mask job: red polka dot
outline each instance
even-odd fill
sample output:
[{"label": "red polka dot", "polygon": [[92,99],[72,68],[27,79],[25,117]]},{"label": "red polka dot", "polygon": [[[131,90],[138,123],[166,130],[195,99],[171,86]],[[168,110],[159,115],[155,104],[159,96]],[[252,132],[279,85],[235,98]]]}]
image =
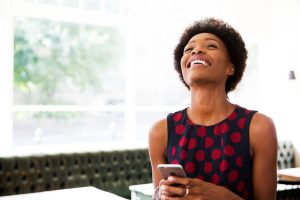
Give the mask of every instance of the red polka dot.
[{"label": "red polka dot", "polygon": [[186,137],[182,137],[179,142],[179,146],[181,147],[186,145],[187,143],[187,138]]},{"label": "red polka dot", "polygon": [[217,174],[213,174],[211,180],[212,183],[216,184],[220,183],[220,176]]},{"label": "red polka dot", "polygon": [[227,133],[229,129],[229,126],[226,122],[224,123],[219,126],[220,128],[220,133],[223,134]]},{"label": "red polka dot", "polygon": [[204,172],[206,173],[210,173],[212,170],[212,163],[208,162],[205,162],[204,165]]},{"label": "red polka dot", "polygon": [[193,139],[190,139],[188,146],[189,149],[192,149],[196,147],[197,143],[196,139],[192,138]]},{"label": "red polka dot", "polygon": [[231,156],[234,155],[234,148],[230,145],[226,145],[228,146],[225,146],[224,150],[224,154],[227,156]]},{"label": "red polka dot", "polygon": [[187,122],[189,125],[193,125],[193,122],[189,119],[188,118]]},{"label": "red polka dot", "polygon": [[232,142],[237,143],[239,143],[241,140],[241,133],[237,132],[233,132],[235,133],[232,133],[230,137]]},{"label": "red polka dot", "polygon": [[204,177],[201,175],[197,175],[195,178],[202,180],[204,180]]},{"label": "red polka dot", "polygon": [[184,125],[180,124],[176,126],[175,131],[176,133],[180,135],[184,133],[186,129],[186,127]]},{"label": "red polka dot", "polygon": [[195,164],[192,162],[188,162],[185,166],[185,171],[189,173],[194,173],[196,168]]},{"label": "red polka dot", "polygon": [[219,165],[219,168],[221,172],[223,172],[227,170],[229,166],[229,164],[227,160],[222,160]]},{"label": "red polka dot", "polygon": [[186,158],[187,152],[184,150],[180,152],[180,158],[181,160],[185,160]]},{"label": "red polka dot", "polygon": [[173,120],[176,121],[176,122],[181,120],[182,118],[182,113],[180,112],[181,113],[177,113],[173,116]]},{"label": "red polka dot", "polygon": [[209,137],[208,136],[205,140],[205,148],[210,148],[213,144],[213,139]]},{"label": "red polka dot", "polygon": [[205,137],[206,135],[206,127],[201,127],[197,129],[197,135],[200,137]]},{"label": "red polka dot", "polygon": [[238,124],[239,128],[242,128],[240,129],[244,128],[245,122],[246,122],[246,118],[242,118],[238,120]]},{"label": "red polka dot", "polygon": [[218,136],[220,135],[220,127],[219,126],[215,126],[214,129],[214,134]]},{"label": "red polka dot", "polygon": [[176,148],[174,147],[172,147],[172,150],[171,155],[174,156],[176,152]]},{"label": "red polka dot", "polygon": [[239,176],[238,171],[234,170],[232,170],[228,175],[228,180],[231,182],[235,182],[237,180],[238,176]]},{"label": "red polka dot", "polygon": [[247,110],[246,108],[245,113],[246,114],[248,114],[246,115],[250,114],[250,110]]},{"label": "red polka dot", "polygon": [[237,165],[237,166],[242,167],[244,166],[243,163],[242,157],[240,156],[238,156],[235,161]]},{"label": "red polka dot", "polygon": [[230,120],[234,120],[236,118],[237,114],[238,113],[234,112],[227,118]]},{"label": "red polka dot", "polygon": [[172,160],[171,163],[172,164],[179,164],[178,160],[174,159],[176,160]]},{"label": "red polka dot", "polygon": [[198,151],[197,151],[195,156],[196,160],[200,162],[203,161],[204,161],[205,157],[205,155],[204,151],[200,150]]},{"label": "red polka dot", "polygon": [[244,191],[242,196],[244,199],[248,199],[249,197],[249,192],[248,191]]},{"label": "red polka dot", "polygon": [[236,187],[237,191],[240,192],[244,191],[245,187],[245,183],[246,182],[242,181],[238,183]]},{"label": "red polka dot", "polygon": [[218,149],[214,149],[211,154],[212,159],[215,160],[219,159],[221,156],[221,151]]}]

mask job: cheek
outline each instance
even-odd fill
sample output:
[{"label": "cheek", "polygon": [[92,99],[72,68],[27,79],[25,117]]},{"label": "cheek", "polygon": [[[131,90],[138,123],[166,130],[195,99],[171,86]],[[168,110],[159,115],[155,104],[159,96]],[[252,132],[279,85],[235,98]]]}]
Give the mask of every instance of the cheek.
[{"label": "cheek", "polygon": [[186,57],[188,56],[183,56],[180,61],[181,70],[183,70],[184,69],[188,58]]}]

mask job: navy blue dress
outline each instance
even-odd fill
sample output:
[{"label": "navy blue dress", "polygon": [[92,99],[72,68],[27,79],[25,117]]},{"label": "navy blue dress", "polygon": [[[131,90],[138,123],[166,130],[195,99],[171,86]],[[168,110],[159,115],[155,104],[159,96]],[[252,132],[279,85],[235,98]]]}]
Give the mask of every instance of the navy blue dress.
[{"label": "navy blue dress", "polygon": [[192,178],[196,178],[222,186],[227,188],[241,197],[245,199],[252,199],[252,162],[250,153],[249,134],[249,129],[251,120],[256,111],[252,111],[236,105],[235,110],[225,119],[215,125],[205,126],[194,124],[190,121],[187,115],[187,107],[183,110],[172,113],[167,116],[168,128],[168,141],[166,153],[168,163],[179,164],[183,166],[188,177]]}]

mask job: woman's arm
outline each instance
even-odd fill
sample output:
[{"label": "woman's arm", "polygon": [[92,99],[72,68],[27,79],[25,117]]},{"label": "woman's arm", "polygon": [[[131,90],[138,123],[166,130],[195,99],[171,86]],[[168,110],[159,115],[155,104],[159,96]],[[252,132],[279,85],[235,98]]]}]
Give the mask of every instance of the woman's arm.
[{"label": "woman's arm", "polygon": [[167,123],[166,118],[155,123],[150,130],[149,135],[148,143],[149,153],[151,163],[152,171],[152,175],[153,183],[155,188],[158,187],[159,183],[162,178],[157,168],[157,165],[160,164],[167,163],[167,161],[165,155],[166,148],[167,144],[167,138],[168,140],[167,133]]},{"label": "woman's arm", "polygon": [[252,122],[250,126],[250,143],[253,153],[253,169],[252,173],[253,189],[253,199],[256,200],[276,200],[277,176],[277,157],[278,145],[275,126],[272,120],[263,114],[258,113],[253,116]]}]

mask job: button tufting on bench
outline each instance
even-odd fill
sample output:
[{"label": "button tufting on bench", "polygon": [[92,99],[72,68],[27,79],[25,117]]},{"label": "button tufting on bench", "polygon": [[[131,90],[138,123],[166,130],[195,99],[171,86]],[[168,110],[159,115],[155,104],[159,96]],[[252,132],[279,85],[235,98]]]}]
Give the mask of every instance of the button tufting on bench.
[{"label": "button tufting on bench", "polygon": [[117,194],[126,198],[130,198],[129,185],[148,183],[152,181],[151,174],[151,167],[148,154],[148,150],[146,149],[137,149],[129,150],[89,152],[48,155],[42,155],[19,157],[0,158],[0,196],[43,191],[76,187],[88,186],[89,185]]},{"label": "button tufting on bench", "polygon": [[291,141],[282,140],[284,141],[280,141],[278,145],[278,156],[277,163],[278,169],[281,169],[295,167],[295,153],[294,155],[295,150]]}]

